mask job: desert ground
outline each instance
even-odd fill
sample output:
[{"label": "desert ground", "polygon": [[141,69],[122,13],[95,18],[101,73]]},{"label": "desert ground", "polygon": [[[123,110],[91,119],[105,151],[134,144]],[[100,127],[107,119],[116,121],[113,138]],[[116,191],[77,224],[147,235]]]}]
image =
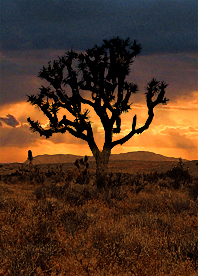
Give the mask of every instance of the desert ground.
[{"label": "desert ground", "polygon": [[193,276],[198,275],[198,174],[195,160],[180,164],[172,161],[161,162],[141,161],[110,161],[108,171],[108,190],[98,191],[95,184],[95,164],[91,160],[87,174],[83,174],[83,167],[80,173],[73,163],[57,164],[42,164],[32,165],[16,163],[0,165],[0,276],[33,275],[55,275],[90,275],[94,276],[105,275],[163,276],[168,275],[174,276],[183,275]]}]

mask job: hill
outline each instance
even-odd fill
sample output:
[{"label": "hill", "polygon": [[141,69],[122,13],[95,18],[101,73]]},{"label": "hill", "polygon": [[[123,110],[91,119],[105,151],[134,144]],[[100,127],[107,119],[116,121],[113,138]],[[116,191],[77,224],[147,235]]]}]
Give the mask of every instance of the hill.
[{"label": "hill", "polygon": [[[156,161],[154,162],[160,161],[158,162],[165,161],[176,161],[176,163],[179,159],[180,158],[168,157],[150,152],[144,151],[138,151],[136,152],[132,152],[116,154],[111,154],[110,159],[110,161],[120,160],[121,161],[127,160],[140,161]],[[61,154],[51,155],[45,154],[43,155],[39,155],[34,157],[34,164],[45,164],[66,163],[71,163],[75,162],[75,160],[83,157],[83,156],[68,154]],[[94,161],[94,157],[93,156],[89,156],[89,161]],[[27,160],[23,163],[27,163],[28,161]],[[184,160],[182,161],[186,161],[188,160]]]},{"label": "hill", "polygon": [[[113,154],[110,156],[110,160],[126,160],[150,161],[178,161],[179,159],[180,158],[168,157],[158,154],[152,152],[144,151],[138,151],[136,152],[132,152],[116,154]],[[182,161],[186,161],[188,160],[184,160]]]}]

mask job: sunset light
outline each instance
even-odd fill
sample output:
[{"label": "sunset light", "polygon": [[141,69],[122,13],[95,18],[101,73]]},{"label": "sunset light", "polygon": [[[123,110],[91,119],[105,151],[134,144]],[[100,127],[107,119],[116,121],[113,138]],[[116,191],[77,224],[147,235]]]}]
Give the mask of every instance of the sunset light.
[{"label": "sunset light", "polygon": [[55,275],[82,276],[141,276],[193,276],[198,275],[198,90],[198,65],[197,61],[198,37],[197,15],[198,0],[1,0],[0,99],[0,269],[0,276],[34,275],[39,276]]},{"label": "sunset light", "polygon": [[[24,162],[27,158],[27,153],[30,148],[35,156],[41,154],[71,154],[92,155],[90,148],[86,142],[72,136],[68,133],[55,135],[47,140],[36,133],[31,132],[27,121],[28,117],[40,121],[43,126],[47,126],[49,122],[42,112],[27,103],[27,96],[39,93],[39,88],[47,83],[38,78],[38,72],[51,61],[62,55],[71,48],[80,53],[105,39],[119,35],[121,38],[130,37],[132,41],[136,38],[141,45],[142,51],[134,60],[128,80],[138,85],[139,91],[131,96],[131,110],[122,116],[121,132],[113,136],[114,140],[122,137],[130,132],[133,116],[137,114],[137,127],[143,125],[147,118],[147,109],[145,95],[147,83],[153,78],[164,81],[168,84],[166,95],[169,100],[168,105],[158,105],[154,112],[155,116],[148,130],[140,135],[136,135],[124,144],[113,148],[112,153],[121,153],[135,151],[149,151],[167,156],[193,160],[198,159],[198,104],[196,46],[196,31],[197,27],[194,20],[195,1],[178,3],[180,10],[174,4],[170,10],[165,1],[155,6],[150,0],[145,3],[145,9],[137,2],[123,1],[122,5],[117,2],[103,11],[98,3],[94,2],[95,8],[91,9],[98,20],[94,21],[91,15],[86,11],[91,8],[85,3],[81,5],[82,12],[79,21],[74,24],[73,19],[64,5],[53,0],[52,6],[48,7],[50,16],[46,18],[49,22],[53,9],[62,7],[65,13],[60,12],[61,16],[50,23],[51,28],[47,27],[45,19],[42,19],[42,8],[39,3],[34,13],[35,4],[31,7],[32,3],[28,6],[21,4],[11,5],[10,12],[5,19],[5,26],[2,30],[1,69],[0,137],[0,162]],[[97,145],[102,148],[104,141],[104,131],[99,118],[91,109],[90,117]],[[69,15],[70,21],[66,25],[64,35],[58,21],[63,22]],[[13,26],[17,24],[17,32],[7,24],[6,18],[10,18]],[[38,17],[41,23],[39,32],[37,31]],[[131,14],[133,4],[138,12]],[[66,111],[61,109],[59,114],[64,115]],[[152,20],[148,13],[152,9]],[[113,16],[119,11],[119,18]],[[75,15],[74,4],[71,8]],[[124,62],[119,55],[119,61]],[[97,12],[102,13],[99,18]],[[180,30],[185,31],[182,36]],[[13,13],[16,8],[18,13]],[[83,17],[83,9],[86,15]],[[29,13],[27,17],[22,16]]]},{"label": "sunset light", "polygon": [[[197,123],[198,113],[198,92],[193,92],[183,99],[171,102],[166,106],[157,107],[155,113],[154,119],[149,129],[140,135],[136,135],[122,146],[118,146],[113,149],[112,153],[117,153],[137,151],[148,151],[164,155],[170,157],[182,157],[183,159],[194,160],[198,159],[197,140],[198,142],[198,127]],[[56,134],[49,139],[41,138],[39,134],[33,133],[29,130],[29,125],[27,122],[27,109],[28,115],[41,121],[43,125],[47,124],[47,118],[37,109],[24,102],[7,104],[1,109],[0,119],[5,114],[14,114],[20,125],[13,127],[2,121],[1,132],[1,156],[0,162],[24,162],[27,158],[27,153],[30,148],[35,156],[45,154],[72,154],[77,155],[81,152],[82,155],[91,155],[91,152],[86,142],[72,136],[68,133],[62,134]],[[114,136],[115,140],[130,132],[131,126],[131,119],[137,113],[137,123],[140,127],[145,121],[147,114],[146,102],[142,101],[137,104],[134,103],[130,112],[123,115],[123,122],[120,134]],[[92,111],[90,115],[95,135],[96,143],[102,148],[104,141],[104,132],[100,121],[96,114]]]}]

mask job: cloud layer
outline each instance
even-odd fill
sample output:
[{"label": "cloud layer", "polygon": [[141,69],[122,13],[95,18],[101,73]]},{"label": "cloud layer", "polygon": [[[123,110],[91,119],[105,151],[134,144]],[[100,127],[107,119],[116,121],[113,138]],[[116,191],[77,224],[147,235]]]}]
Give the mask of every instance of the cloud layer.
[{"label": "cloud layer", "polygon": [[[144,96],[146,84],[154,77],[161,81],[163,80],[169,84],[167,88],[167,97],[173,100],[184,95],[196,90],[197,88],[197,63],[195,54],[170,54],[152,55],[144,56],[140,54],[135,60],[131,68],[131,73],[128,80],[138,84],[140,90],[138,94]],[[28,99],[25,95],[38,94],[40,85],[45,85],[44,81],[43,81],[37,77],[38,73],[43,65],[47,65],[48,61],[56,59],[58,55],[60,56],[64,54],[64,51],[45,51],[44,55],[41,50],[39,51],[35,51],[25,52],[21,51],[15,52],[4,52],[2,59],[2,64],[1,95],[1,105],[13,102],[23,101]],[[49,83],[46,84],[48,87]]]},{"label": "cloud layer", "polygon": [[2,123],[2,122],[9,126],[15,127],[20,125],[19,121],[13,116],[13,115],[10,114],[6,115],[6,117],[0,117],[0,126],[4,125]]},{"label": "cloud layer", "polygon": [[2,16],[2,50],[58,49],[73,48],[81,50],[91,47],[105,38],[109,38],[113,36],[130,37],[137,39],[144,47],[144,53],[158,53],[195,52],[197,43],[196,39],[197,25],[197,0],[141,0],[137,1],[101,0],[41,0],[1,0]]}]

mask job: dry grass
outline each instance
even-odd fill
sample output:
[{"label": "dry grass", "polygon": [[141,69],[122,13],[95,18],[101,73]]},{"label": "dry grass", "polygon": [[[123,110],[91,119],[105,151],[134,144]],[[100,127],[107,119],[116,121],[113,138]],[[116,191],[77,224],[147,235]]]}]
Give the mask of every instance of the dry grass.
[{"label": "dry grass", "polygon": [[160,178],[153,181],[151,175],[149,179],[138,176],[127,182],[126,176],[121,180],[119,174],[114,181],[111,175],[111,180],[114,185],[109,188],[109,192],[98,192],[92,184],[80,185],[69,183],[43,184],[21,181],[16,184],[0,181],[0,275],[4,276],[17,275],[60,275],[92,275],[96,276],[107,275],[163,276],[167,275],[176,276],[180,275],[193,276],[198,275],[198,201],[192,193],[195,189],[197,180],[191,183],[186,183],[176,188],[170,186],[176,181],[170,178],[164,179]]}]

